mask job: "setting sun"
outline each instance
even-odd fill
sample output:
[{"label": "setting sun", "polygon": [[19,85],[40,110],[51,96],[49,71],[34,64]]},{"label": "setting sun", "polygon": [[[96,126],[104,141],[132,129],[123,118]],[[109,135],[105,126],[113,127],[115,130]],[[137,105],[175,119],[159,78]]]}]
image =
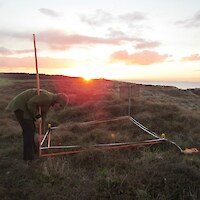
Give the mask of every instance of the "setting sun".
[{"label": "setting sun", "polygon": [[88,76],[84,76],[86,77],[81,77],[86,81],[90,81],[92,78]]},{"label": "setting sun", "polygon": [[105,66],[101,67],[91,66],[76,66],[72,68],[70,68],[62,69],[62,72],[59,72],[65,75],[67,75],[77,77],[82,77],[83,79],[89,81],[87,80],[102,78],[112,78],[109,75],[111,74],[106,68]]}]

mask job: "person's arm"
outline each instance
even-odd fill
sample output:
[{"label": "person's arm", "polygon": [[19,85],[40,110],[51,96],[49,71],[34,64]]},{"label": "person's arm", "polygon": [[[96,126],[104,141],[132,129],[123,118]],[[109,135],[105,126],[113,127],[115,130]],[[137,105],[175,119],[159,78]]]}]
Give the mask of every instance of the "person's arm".
[{"label": "person's arm", "polygon": [[40,118],[41,116],[39,112],[39,107],[46,106],[49,104],[49,97],[47,95],[43,94],[39,95],[39,96],[37,95],[35,96],[30,99],[27,103],[27,107],[33,118],[36,119]]}]

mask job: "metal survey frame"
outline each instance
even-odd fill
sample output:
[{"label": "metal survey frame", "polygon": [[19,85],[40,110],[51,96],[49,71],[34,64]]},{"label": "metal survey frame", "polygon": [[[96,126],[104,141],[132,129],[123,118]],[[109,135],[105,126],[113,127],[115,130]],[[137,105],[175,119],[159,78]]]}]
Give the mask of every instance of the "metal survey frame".
[{"label": "metal survey frame", "polygon": [[[160,144],[167,141],[167,140],[168,139],[159,137],[157,134],[151,131],[147,128],[145,127],[136,120],[130,116],[122,116],[114,118],[105,120],[97,120],[79,123],[78,124],[78,125],[83,126],[92,125],[117,121],[125,120],[129,120],[146,132],[150,135],[154,137],[154,139],[145,140],[138,143],[134,142],[127,142],[107,143],[91,145],[87,147],[83,148],[82,146],[78,145],[60,146],[62,145],[55,146],[51,146],[51,132],[59,127],[51,127],[51,125],[48,125],[48,129],[43,138],[40,144],[41,148],[41,151],[46,150],[60,150],[60,149],[64,150],[64,149],[69,151],[56,152],[52,153],[41,153],[40,157],[56,156],[61,155],[78,154],[76,153],[86,152],[91,150],[106,149],[119,149],[133,147],[140,147],[158,144]],[[44,145],[45,141],[48,142],[46,146]]]},{"label": "metal survey frame", "polygon": [[[41,153],[41,157],[55,156],[60,155],[74,154],[84,152],[86,152],[92,149],[94,150],[101,149],[118,149],[132,147],[140,147],[150,145],[160,144],[166,142],[170,143],[174,145],[182,152],[183,152],[183,150],[179,145],[172,141],[166,138],[165,139],[165,134],[162,134],[161,136],[154,132],[150,130],[138,121],[131,116],[130,112],[131,106],[131,91],[130,93],[131,87],[132,86],[128,85],[128,115],[126,116],[121,116],[109,119],[101,120],[96,120],[79,123],[77,124],[81,126],[94,125],[102,123],[106,123],[125,120],[129,120],[145,132],[155,138],[153,139],[145,140],[138,143],[134,142],[123,142],[111,143],[97,144],[89,146],[88,147],[83,149],[83,147],[79,145],[75,145],[63,146],[60,145],[56,146],[51,146],[51,132],[59,127],[51,127],[50,123],[48,126],[48,129],[45,134],[40,144],[40,151],[47,150],[57,149],[69,150],[64,152],[46,153]],[[44,143],[47,139],[47,144],[45,147]]]}]

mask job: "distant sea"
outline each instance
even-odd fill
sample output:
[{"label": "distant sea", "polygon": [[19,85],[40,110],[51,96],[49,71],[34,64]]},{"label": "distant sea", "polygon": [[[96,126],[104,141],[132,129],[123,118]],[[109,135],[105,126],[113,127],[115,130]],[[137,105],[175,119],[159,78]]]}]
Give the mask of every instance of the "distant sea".
[{"label": "distant sea", "polygon": [[190,89],[199,88],[200,90],[200,82],[177,82],[179,81],[175,82],[166,81],[168,82],[166,82],[162,81],[164,82],[158,81],[140,81],[130,80],[126,80],[126,82],[137,83],[147,85],[153,85],[168,86],[172,86],[176,87],[180,89]]}]

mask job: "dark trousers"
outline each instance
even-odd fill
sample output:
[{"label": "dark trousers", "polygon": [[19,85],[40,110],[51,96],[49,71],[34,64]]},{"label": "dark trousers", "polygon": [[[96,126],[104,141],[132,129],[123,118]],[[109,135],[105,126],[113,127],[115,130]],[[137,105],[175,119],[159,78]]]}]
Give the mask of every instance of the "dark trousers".
[{"label": "dark trousers", "polygon": [[21,127],[23,132],[22,131],[23,137],[23,158],[25,161],[32,160],[34,159],[34,155],[37,150],[37,148],[34,140],[35,130],[36,130],[34,120],[32,119],[24,119],[23,115],[23,111],[19,109],[15,111],[15,113],[16,117]]}]

